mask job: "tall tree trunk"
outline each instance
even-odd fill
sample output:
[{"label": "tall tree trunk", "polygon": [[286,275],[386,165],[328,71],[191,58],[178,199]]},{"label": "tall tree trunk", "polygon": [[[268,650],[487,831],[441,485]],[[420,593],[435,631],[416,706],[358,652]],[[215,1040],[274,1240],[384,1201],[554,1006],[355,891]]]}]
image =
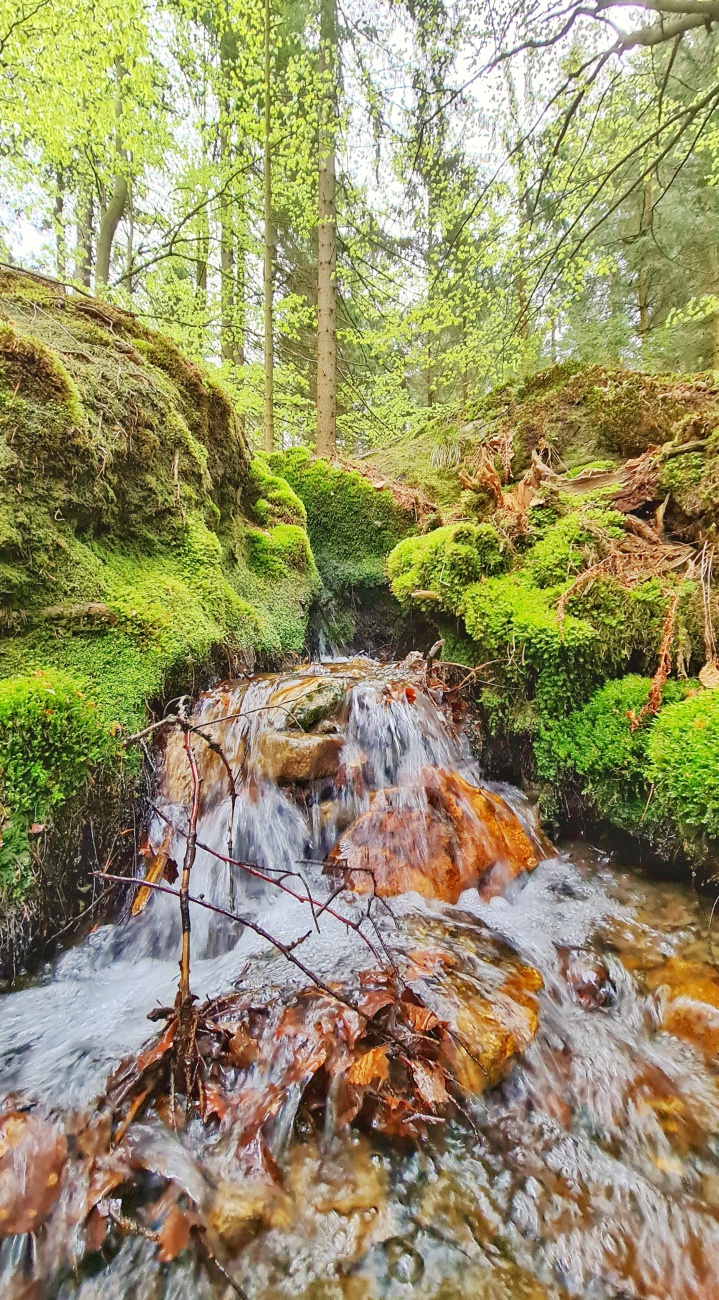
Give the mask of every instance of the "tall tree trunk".
[{"label": "tall tree trunk", "polygon": [[332,457],[336,455],[337,362],[336,311],[336,77],[337,50],[336,25],[336,0],[322,0],[319,62],[322,96],[319,142],[318,210],[317,347],[317,429],[316,450],[318,455]]},{"label": "tall tree trunk", "polygon": [[112,249],[115,235],[120,221],[125,211],[129,189],[126,177],[118,173],[114,179],[113,190],[109,201],[102,214],[98,236],[95,273],[95,281],[97,288],[107,285],[109,278]]},{"label": "tall tree trunk", "polygon": [[264,314],[264,450],[271,452],[274,448],[274,341],[273,318],[273,250],[274,237],[272,215],[272,163],[271,140],[271,0],[265,0],[264,17],[264,259],[263,268]]},{"label": "tall tree trunk", "polygon": [[123,111],[122,90],[122,82],[125,72],[122,62],[118,60],[115,67],[117,91],[115,102],[115,117],[118,124],[115,145],[115,155],[120,164],[114,177],[112,194],[102,213],[97,244],[95,276],[95,282],[98,287],[107,285],[109,279],[112,250],[115,235],[126,208],[129,192],[128,180],[123,165],[128,159],[122,144],[120,125]]},{"label": "tall tree trunk", "polygon": [[650,316],[650,276],[644,256],[646,237],[653,224],[654,190],[651,172],[645,179],[642,191],[642,206],[639,217],[639,264],[637,278],[637,303],[639,320],[638,329],[643,357],[646,363],[646,352],[651,327]]},{"label": "tall tree trunk", "polygon": [[92,277],[93,249],[94,198],[91,186],[87,184],[82,186],[77,199],[78,210],[77,215],[77,239],[75,257],[75,278],[87,288],[91,287]]},{"label": "tall tree trunk", "polygon": [[227,105],[222,111],[225,119],[220,132],[220,150],[223,163],[222,174],[222,190],[220,200],[220,268],[221,272],[220,295],[220,326],[221,360],[234,362],[234,309],[235,303],[234,286],[235,262],[234,235],[231,202],[225,189],[226,179],[225,173],[228,162],[230,150],[227,128]]},{"label": "tall tree trunk", "polygon": [[[708,271],[708,290],[712,297],[719,298],[719,257],[715,239],[710,235],[707,251]],[[712,365],[712,369],[719,370],[719,310],[715,310],[709,318]]]},{"label": "tall tree trunk", "polygon": [[134,290],[134,234],[135,230],[134,223],[134,207],[132,197],[132,193],[130,190],[128,205],[128,225],[126,259],[126,285],[129,296],[132,297]]},{"label": "tall tree trunk", "polygon": [[67,246],[64,207],[65,183],[63,169],[59,168],[56,173],[56,192],[53,216],[56,239],[56,265],[58,279],[65,280],[67,272]]}]

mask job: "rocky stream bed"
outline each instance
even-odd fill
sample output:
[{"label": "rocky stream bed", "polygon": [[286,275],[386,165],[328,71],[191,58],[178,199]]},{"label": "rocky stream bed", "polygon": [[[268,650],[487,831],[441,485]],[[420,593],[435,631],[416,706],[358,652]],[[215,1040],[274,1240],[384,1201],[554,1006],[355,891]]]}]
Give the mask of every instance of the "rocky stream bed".
[{"label": "rocky stream bed", "polygon": [[483,783],[462,733],[455,695],[414,655],[397,665],[349,659],[225,683],[142,736],[155,771],[155,789],[134,885],[118,884],[114,915],[0,1004],[0,1280],[8,1300],[226,1299],[371,1300],[581,1296],[591,1300],[708,1300],[719,1295],[719,976],[713,963],[709,904],[687,885],[660,881],[619,865],[583,841],[554,848],[540,833],[531,804],[514,788]]}]

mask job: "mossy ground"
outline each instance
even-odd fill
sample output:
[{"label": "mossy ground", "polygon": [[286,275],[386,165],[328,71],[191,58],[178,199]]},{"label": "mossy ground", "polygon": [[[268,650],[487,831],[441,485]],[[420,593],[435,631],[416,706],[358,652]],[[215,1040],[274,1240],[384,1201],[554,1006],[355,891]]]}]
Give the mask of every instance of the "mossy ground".
[{"label": "mossy ground", "polygon": [[321,587],[305,527],[305,508],[290,487],[261,462],[253,462],[232,404],[215,377],[185,359],[172,342],[145,329],[133,316],[33,277],[7,272],[0,275],[0,771],[3,825],[0,852],[0,909],[43,910],[39,892],[41,841],[30,830],[32,824],[62,826],[64,814],[74,816],[99,768],[120,778],[121,735],[144,724],[148,701],[160,699],[172,686],[191,691],[214,654],[231,670],[241,661],[274,660],[304,650],[309,606]]},{"label": "mossy ground", "polygon": [[[704,690],[696,679],[707,655],[698,568],[655,571],[649,553],[644,568],[627,581],[607,567],[584,584],[576,581],[626,539],[625,519],[605,489],[573,496],[550,485],[538,491],[521,529],[508,533],[507,520],[483,495],[462,491],[456,471],[465,463],[470,470],[483,446],[501,434],[513,449],[511,477],[519,478],[537,449],[556,466],[609,469],[657,444],[701,443],[697,450],[667,459],[643,516],[652,525],[654,508],[663,505],[665,536],[703,543],[716,537],[719,475],[719,390],[712,376],[651,376],[630,372],[562,367],[486,396],[467,420],[444,433],[446,445],[455,448],[454,464],[443,469],[446,525],[424,536],[405,540],[388,557],[388,572],[394,593],[407,610],[418,607],[434,619],[445,638],[444,657],[470,665],[484,665],[476,695],[489,752],[495,742],[524,759],[524,775],[541,794],[545,812],[557,812],[569,788],[581,798],[586,813],[646,839],[664,853],[681,852],[697,862],[710,863],[719,843],[719,691]],[[664,688],[658,717],[645,712],[667,615],[676,593],[680,597],[671,646],[672,677]],[[438,426],[427,433],[435,448],[427,475],[417,454],[410,480],[427,484],[441,462]],[[715,619],[719,602],[715,593],[709,598]],[[495,463],[500,474],[506,466],[498,453]],[[454,477],[454,496],[446,488]]]}]

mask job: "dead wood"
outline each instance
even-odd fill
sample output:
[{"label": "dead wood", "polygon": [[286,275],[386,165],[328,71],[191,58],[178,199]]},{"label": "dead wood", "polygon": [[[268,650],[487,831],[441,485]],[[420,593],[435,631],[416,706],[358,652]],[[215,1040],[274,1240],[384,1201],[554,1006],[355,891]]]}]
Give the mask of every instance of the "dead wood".
[{"label": "dead wood", "polygon": [[663,689],[669,677],[671,668],[671,648],[675,632],[678,607],[682,591],[678,588],[673,596],[664,622],[658,657],[658,663],[651,684],[649,695],[646,702],[638,714],[630,713],[630,725],[632,732],[637,729],[646,716],[656,716],[661,706]]}]

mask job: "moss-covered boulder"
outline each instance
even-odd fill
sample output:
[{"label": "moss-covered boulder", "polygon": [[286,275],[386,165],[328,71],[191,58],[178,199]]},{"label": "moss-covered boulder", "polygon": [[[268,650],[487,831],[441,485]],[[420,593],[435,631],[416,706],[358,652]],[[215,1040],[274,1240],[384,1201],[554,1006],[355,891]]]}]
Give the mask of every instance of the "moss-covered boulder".
[{"label": "moss-covered boulder", "polygon": [[[60,929],[77,857],[94,866],[122,822],[122,782],[132,777],[132,756],[120,759],[122,734],[144,725],[147,702],[199,683],[213,656],[226,673],[242,662],[302,652],[310,604],[320,585],[305,526],[305,508],[288,484],[251,456],[231,400],[211,372],[187,360],[171,341],[147,329],[131,315],[44,279],[6,270],[0,274],[0,783],[2,845],[0,849],[0,913],[7,935],[15,931],[18,908],[27,920],[24,931]],[[88,830],[81,811],[102,786],[104,812]],[[45,886],[49,859],[66,861],[48,896]]]},{"label": "moss-covered boulder", "polygon": [[331,593],[343,593],[354,587],[379,587],[385,583],[385,558],[400,539],[416,529],[416,519],[411,509],[397,504],[388,488],[378,489],[371,480],[355,470],[313,456],[304,448],[297,448],[268,457],[269,468],[288,482],[306,509],[307,528],[318,568],[325,586]]},{"label": "moss-covered boulder", "polygon": [[350,466],[313,457],[306,448],[294,448],[262,459],[268,472],[281,476],[300,500],[306,512],[306,526],[324,588],[317,610],[316,647],[346,648],[359,642],[363,649],[390,656],[404,653],[421,633],[417,620],[408,618],[388,589],[385,558],[399,541],[427,525],[427,502],[416,493],[393,483],[388,487]]}]

